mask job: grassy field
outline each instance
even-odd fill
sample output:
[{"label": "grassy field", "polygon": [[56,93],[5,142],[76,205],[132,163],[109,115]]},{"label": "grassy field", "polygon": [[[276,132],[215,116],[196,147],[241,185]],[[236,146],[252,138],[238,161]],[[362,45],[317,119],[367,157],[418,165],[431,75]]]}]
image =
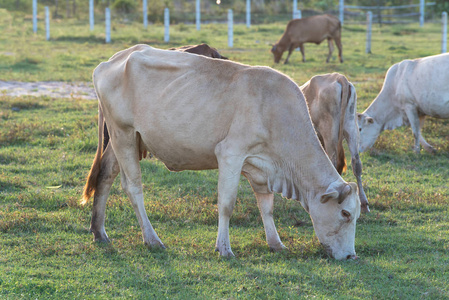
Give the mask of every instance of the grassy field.
[{"label": "grassy field", "polygon": [[[364,168],[364,187],[371,205],[371,213],[361,216],[357,225],[356,248],[359,260],[340,262],[327,257],[314,234],[310,218],[298,203],[276,196],[275,218],[281,238],[289,250],[282,253],[271,253],[266,244],[262,222],[249,184],[242,179],[230,231],[235,259],[221,259],[214,250],[217,227],[217,171],[171,173],[156,159],[141,162],[147,210],[153,225],[168,249],[164,251],[147,249],[143,244],[137,218],[117,179],[108,202],[106,228],[112,243],[107,245],[94,243],[89,232],[91,203],[83,207],[79,203],[84,182],[96,150],[97,136],[97,101],[41,97],[37,98],[0,95],[0,299],[7,299],[274,299],[316,298],[321,299],[449,299],[449,216],[448,205],[449,125],[447,120],[429,119],[422,133],[438,150],[437,154],[414,154],[412,132],[408,127],[382,133],[372,150],[361,155]],[[118,51],[140,42],[163,48],[206,42],[233,60],[252,65],[268,65],[285,73],[301,85],[315,74],[341,72],[355,84],[358,95],[358,111],[363,111],[380,91],[386,70],[400,60],[440,53],[440,24],[374,27],[372,54],[365,54],[365,28],[357,25],[346,25],[343,30],[344,64],[338,63],[335,55],[331,63],[325,64],[327,45],[306,45],[307,63],[301,63],[300,52],[292,54],[290,65],[274,65],[269,44],[277,41],[286,24],[257,25],[248,29],[243,25],[235,25],[234,49],[227,48],[226,24],[207,24],[197,31],[194,25],[174,25],[171,29],[171,43],[163,43],[163,27],[155,24],[144,31],[141,24],[127,24],[113,21],[112,44],[104,44],[103,25],[97,25],[91,33],[87,22],[52,23],[51,41],[47,42],[41,22],[37,35],[33,34],[31,22],[0,9],[0,80],[33,81],[89,81],[96,65]],[[356,181],[350,171],[343,176],[347,181]]]}]

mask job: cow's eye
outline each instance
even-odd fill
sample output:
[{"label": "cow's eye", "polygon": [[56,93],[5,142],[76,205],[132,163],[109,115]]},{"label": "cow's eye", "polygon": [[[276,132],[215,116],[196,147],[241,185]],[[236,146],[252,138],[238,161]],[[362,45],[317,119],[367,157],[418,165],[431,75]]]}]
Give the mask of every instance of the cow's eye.
[{"label": "cow's eye", "polygon": [[351,215],[348,211],[344,210],[343,209],[341,213],[343,217],[348,219],[349,220],[351,216]]},{"label": "cow's eye", "polygon": [[362,130],[362,128],[359,128],[359,132],[363,131]]}]

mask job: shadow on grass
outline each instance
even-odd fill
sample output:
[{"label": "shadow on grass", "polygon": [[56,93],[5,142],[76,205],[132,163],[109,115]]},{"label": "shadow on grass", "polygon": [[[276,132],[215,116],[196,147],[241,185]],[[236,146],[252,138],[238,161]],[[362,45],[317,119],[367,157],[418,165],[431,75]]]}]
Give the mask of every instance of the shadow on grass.
[{"label": "shadow on grass", "polygon": [[24,189],[25,189],[25,186],[21,184],[18,183],[8,182],[0,180],[0,191],[6,191],[10,192],[17,191]]},{"label": "shadow on grass", "polygon": [[99,37],[91,35],[92,36],[61,36],[54,39],[54,41],[59,42],[70,42],[83,44],[85,43],[104,44],[105,42],[105,38],[103,37]]}]

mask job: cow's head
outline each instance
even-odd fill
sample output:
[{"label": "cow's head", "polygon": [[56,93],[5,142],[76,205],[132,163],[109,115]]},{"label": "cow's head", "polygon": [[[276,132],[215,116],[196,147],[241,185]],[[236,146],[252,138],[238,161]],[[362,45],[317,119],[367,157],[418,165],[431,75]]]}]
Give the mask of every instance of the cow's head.
[{"label": "cow's head", "polygon": [[360,137],[359,152],[363,152],[372,147],[380,133],[382,129],[380,124],[377,123],[373,118],[368,115],[364,113],[358,113],[358,122]]},{"label": "cow's head", "polygon": [[281,48],[278,43],[272,46],[271,51],[273,53],[274,57],[274,62],[277,63],[281,60],[283,52],[285,52]]},{"label": "cow's head", "polygon": [[309,203],[309,212],[312,219],[315,232],[320,242],[331,256],[338,260],[347,259],[353,259],[357,258],[354,245],[355,241],[356,222],[360,215],[360,201],[357,192],[357,185],[354,183],[347,183],[342,182],[331,184],[328,188],[325,193],[321,195],[319,201],[314,201],[314,203]]}]

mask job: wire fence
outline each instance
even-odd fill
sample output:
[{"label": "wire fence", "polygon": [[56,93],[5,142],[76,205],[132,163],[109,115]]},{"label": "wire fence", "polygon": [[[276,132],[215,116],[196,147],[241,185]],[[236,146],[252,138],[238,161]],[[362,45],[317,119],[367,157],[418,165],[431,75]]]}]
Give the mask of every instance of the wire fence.
[{"label": "wire fence", "polygon": [[434,8],[436,4],[435,2],[426,3],[422,0],[417,4],[391,6],[382,6],[378,5],[374,6],[366,6],[344,5],[344,15],[345,23],[364,23],[366,20],[366,14],[368,11],[372,11],[372,17],[373,23],[384,24],[413,23],[420,22],[421,26],[422,26],[425,20],[435,20],[435,12]]}]

